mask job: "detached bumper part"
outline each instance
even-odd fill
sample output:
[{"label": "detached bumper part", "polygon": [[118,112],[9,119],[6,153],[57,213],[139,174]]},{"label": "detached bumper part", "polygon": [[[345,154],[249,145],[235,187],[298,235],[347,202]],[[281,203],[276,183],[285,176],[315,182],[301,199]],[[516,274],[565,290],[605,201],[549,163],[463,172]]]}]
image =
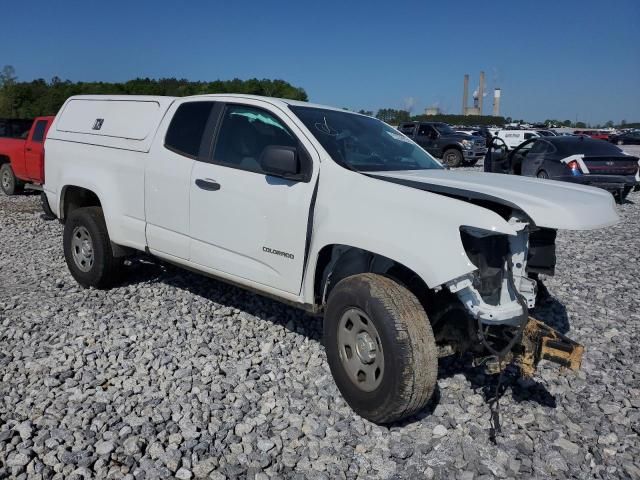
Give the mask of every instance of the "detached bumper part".
[{"label": "detached bumper part", "polygon": [[540,360],[547,360],[574,371],[580,368],[584,351],[584,346],[572,340],[546,324],[529,316],[528,322],[524,329],[521,342],[514,350],[514,361],[520,368],[523,376],[532,377]]}]

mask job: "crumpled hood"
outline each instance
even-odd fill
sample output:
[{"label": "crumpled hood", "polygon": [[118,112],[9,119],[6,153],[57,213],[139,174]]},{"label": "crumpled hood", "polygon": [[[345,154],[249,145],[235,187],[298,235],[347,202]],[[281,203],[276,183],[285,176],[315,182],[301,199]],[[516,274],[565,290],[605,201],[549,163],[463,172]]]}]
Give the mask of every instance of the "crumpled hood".
[{"label": "crumpled hood", "polygon": [[599,188],[577,185],[571,183],[502,174],[434,169],[435,170],[414,170],[370,173],[372,177],[439,194],[453,196],[462,200],[469,199],[488,200],[518,208],[526,213],[537,226],[556,229],[587,230],[613,225],[619,221],[613,196],[608,192]]}]

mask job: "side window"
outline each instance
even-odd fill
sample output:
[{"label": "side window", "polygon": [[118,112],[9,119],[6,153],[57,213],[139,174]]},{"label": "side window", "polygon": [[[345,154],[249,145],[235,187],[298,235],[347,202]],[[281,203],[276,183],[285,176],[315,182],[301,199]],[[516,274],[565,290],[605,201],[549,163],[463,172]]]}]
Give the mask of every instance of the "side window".
[{"label": "side window", "polygon": [[433,130],[433,128],[429,125],[420,125],[419,129],[418,130],[418,135],[423,136],[430,136]]},{"label": "side window", "polygon": [[37,122],[36,123],[34,130],[31,141],[35,142],[42,143],[44,139],[44,136],[47,122],[45,120],[41,120]]},{"label": "side window", "polygon": [[225,110],[214,150],[213,162],[221,165],[263,174],[260,164],[260,157],[266,147],[273,146],[298,147],[299,143],[297,139],[289,129],[276,117],[265,110],[249,106],[229,105]]},{"label": "side window", "polygon": [[198,157],[203,134],[205,130],[214,102],[188,102],[179,106],[174,115],[168,128],[165,140],[165,147],[179,154],[195,159]]},{"label": "side window", "polygon": [[411,124],[404,124],[400,126],[399,130],[404,134],[409,136],[413,135],[414,130],[415,128],[415,124],[409,123]]},{"label": "side window", "polygon": [[530,151],[529,154],[534,154],[545,153],[547,147],[546,142],[540,140],[535,142],[534,142],[533,146],[532,146]]}]

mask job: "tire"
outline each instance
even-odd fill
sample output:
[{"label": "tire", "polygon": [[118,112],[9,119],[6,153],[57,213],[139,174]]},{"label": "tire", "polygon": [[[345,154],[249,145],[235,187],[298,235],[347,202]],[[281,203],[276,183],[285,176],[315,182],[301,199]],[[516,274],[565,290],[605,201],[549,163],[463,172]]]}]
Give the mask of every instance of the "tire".
[{"label": "tire", "polygon": [[83,207],[73,211],[66,220],[64,228],[63,243],[66,262],[73,277],[82,287],[108,288],[119,280],[123,259],[114,257],[103,213],[101,207]]},{"label": "tire", "polygon": [[443,155],[442,159],[445,164],[450,167],[459,167],[463,161],[463,157],[462,153],[458,150],[453,148],[445,151]]},{"label": "tire", "polygon": [[0,168],[0,187],[4,193],[8,196],[10,196],[20,192],[21,190],[21,186],[18,180],[15,176],[11,167],[10,163],[4,163]]},{"label": "tire", "polygon": [[50,207],[46,194],[42,191],[40,198],[41,198],[41,202],[42,208],[46,217],[51,219],[56,218],[53,212]]},{"label": "tire", "polygon": [[549,177],[548,173],[544,170],[540,170],[537,174],[537,178],[544,179],[549,179]]},{"label": "tire", "polygon": [[[324,341],[329,365],[337,386],[350,407],[362,417],[379,424],[386,424],[400,420],[418,412],[427,404],[435,389],[438,370],[437,350],[435,340],[427,314],[417,298],[407,289],[389,278],[374,274],[366,273],[345,278],[334,287],[330,294],[324,319]],[[370,336],[361,338],[363,331]]]}]

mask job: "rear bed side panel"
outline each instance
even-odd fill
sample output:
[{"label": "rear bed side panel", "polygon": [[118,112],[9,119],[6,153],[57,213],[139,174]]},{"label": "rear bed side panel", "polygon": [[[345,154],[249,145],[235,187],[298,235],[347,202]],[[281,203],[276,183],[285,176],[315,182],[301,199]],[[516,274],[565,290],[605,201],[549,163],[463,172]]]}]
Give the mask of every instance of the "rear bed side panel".
[{"label": "rear bed side panel", "polygon": [[[122,150],[103,148],[77,143],[47,140],[46,185],[45,190],[51,206],[58,217],[62,214],[61,208],[65,187],[72,186],[82,187],[94,192],[100,200],[111,239],[114,243],[144,250],[145,246],[144,187],[144,154]],[[52,185],[57,187],[54,191]]]},{"label": "rear bed side panel", "polygon": [[145,160],[161,120],[174,99],[172,97],[122,96],[81,96],[70,98],[61,109],[50,129],[45,144],[46,153],[44,190],[55,214],[59,217],[63,214],[61,210],[65,188],[70,185],[89,189],[97,195],[102,205],[110,237],[114,243],[142,250],[146,247],[145,232],[144,178]]}]

